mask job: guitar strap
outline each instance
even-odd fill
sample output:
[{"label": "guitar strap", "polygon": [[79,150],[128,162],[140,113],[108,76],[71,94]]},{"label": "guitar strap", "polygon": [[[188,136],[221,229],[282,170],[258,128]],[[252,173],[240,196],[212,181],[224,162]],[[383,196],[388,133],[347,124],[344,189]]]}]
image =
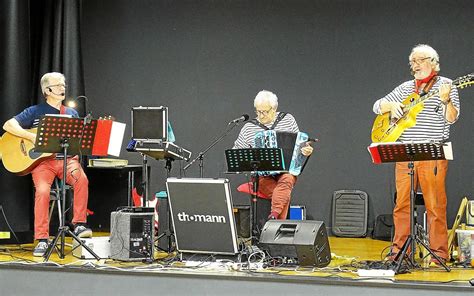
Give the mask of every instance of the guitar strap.
[{"label": "guitar strap", "polygon": [[261,123],[256,119],[252,119],[250,122],[264,129],[265,130],[271,130],[275,129],[275,128],[280,121],[289,113],[285,112],[280,112],[277,116],[274,122],[270,128]]},{"label": "guitar strap", "polygon": [[61,104],[60,109],[60,114],[66,114],[66,107],[65,106]]},{"label": "guitar strap", "polygon": [[[427,94],[431,89],[434,84],[437,80],[438,76],[436,75],[434,75],[426,84],[423,89],[421,93],[423,94]],[[417,93],[419,93],[419,91],[417,88]]]}]

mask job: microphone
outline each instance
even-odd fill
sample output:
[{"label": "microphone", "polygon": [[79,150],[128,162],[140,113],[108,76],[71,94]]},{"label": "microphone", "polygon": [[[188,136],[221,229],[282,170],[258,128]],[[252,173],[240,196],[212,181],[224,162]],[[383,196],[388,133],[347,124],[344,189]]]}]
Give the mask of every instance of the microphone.
[{"label": "microphone", "polygon": [[89,112],[84,118],[84,122],[86,125],[91,123],[92,119],[92,114]]},{"label": "microphone", "polygon": [[244,122],[248,120],[249,119],[249,115],[247,114],[243,114],[243,115],[231,121],[230,123],[235,123]]},{"label": "microphone", "polygon": [[79,96],[73,99],[68,99],[67,106],[72,108],[76,108],[78,105],[78,101],[81,97],[82,98],[85,100],[85,104],[88,104],[88,98],[86,96],[82,95]]},{"label": "microphone", "polygon": [[64,96],[65,94],[65,92],[63,92],[59,93],[59,94],[54,92],[51,87],[46,88],[53,94],[59,96]]},{"label": "microphone", "polygon": [[84,125],[89,124],[92,120],[92,115],[90,111],[87,112],[88,98],[84,95],[80,95],[68,102],[68,106],[72,108],[74,108],[78,107],[78,101],[81,97],[82,98],[85,100],[85,106],[84,104],[86,116],[84,118]]}]

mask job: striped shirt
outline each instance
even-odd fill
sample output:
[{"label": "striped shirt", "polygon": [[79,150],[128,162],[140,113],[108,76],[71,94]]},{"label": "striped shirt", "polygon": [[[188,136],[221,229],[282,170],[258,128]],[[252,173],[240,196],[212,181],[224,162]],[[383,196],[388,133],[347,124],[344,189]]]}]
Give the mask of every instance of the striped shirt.
[{"label": "striped shirt", "polygon": [[[457,119],[453,122],[448,122],[444,117],[445,106],[441,102],[438,92],[430,98],[424,101],[424,108],[417,116],[416,121],[416,125],[404,131],[398,140],[402,142],[415,142],[438,141],[447,140],[449,137],[450,125],[454,123]],[[415,92],[415,80],[411,80],[403,83],[397,87],[391,92],[384,97],[376,101],[373,107],[373,111],[378,114],[380,114],[380,105],[382,101],[389,102],[401,102],[410,95]],[[452,86],[449,96],[454,106],[458,111],[458,116],[459,118],[460,105],[457,87]],[[438,90],[442,83],[450,83],[453,81],[444,77],[438,76],[437,80],[430,91]]]},{"label": "striped shirt", "polygon": [[[254,147],[254,142],[255,134],[260,131],[264,131],[263,128],[248,121],[242,128],[234,144],[233,149],[237,149],[250,148]],[[299,129],[295,119],[291,114],[287,113],[283,119],[279,121],[274,129],[275,131],[284,132],[291,132],[295,133],[299,132]],[[273,124],[273,122],[264,125],[270,129]],[[276,118],[280,112],[277,112]]]}]

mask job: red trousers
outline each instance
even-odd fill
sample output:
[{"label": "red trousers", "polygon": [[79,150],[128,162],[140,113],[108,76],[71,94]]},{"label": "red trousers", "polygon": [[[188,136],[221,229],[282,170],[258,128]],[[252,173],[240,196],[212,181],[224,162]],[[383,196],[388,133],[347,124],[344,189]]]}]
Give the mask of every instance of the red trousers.
[{"label": "red trousers", "polygon": [[[426,161],[414,162],[415,177],[415,190],[419,185],[422,191],[428,219],[427,223],[429,226],[429,240],[431,250],[439,256],[445,259],[448,259],[448,240],[446,211],[447,203],[447,198],[445,186],[445,181],[448,168],[448,160]],[[398,252],[402,247],[410,232],[410,177],[409,173],[408,162],[397,163],[395,168],[397,197],[393,214],[395,229],[392,252]],[[437,175],[434,174],[435,165],[437,168]]]},{"label": "red trousers", "polygon": [[[51,185],[56,177],[63,179],[63,160],[48,159],[41,162],[32,172],[32,176],[35,188],[34,224],[35,239],[47,239],[49,236],[49,206]],[[73,209],[73,224],[80,223],[85,223],[87,218],[88,186],[88,180],[83,170],[76,157],[67,159],[67,166],[66,183],[72,186],[74,190]]]},{"label": "red trousers", "polygon": [[295,183],[296,183],[297,177],[292,175],[288,173],[278,174],[280,175],[260,177],[259,180],[259,192],[263,193],[271,198],[271,211],[278,213],[278,219],[286,219],[288,212],[290,204],[291,197],[291,193]]}]

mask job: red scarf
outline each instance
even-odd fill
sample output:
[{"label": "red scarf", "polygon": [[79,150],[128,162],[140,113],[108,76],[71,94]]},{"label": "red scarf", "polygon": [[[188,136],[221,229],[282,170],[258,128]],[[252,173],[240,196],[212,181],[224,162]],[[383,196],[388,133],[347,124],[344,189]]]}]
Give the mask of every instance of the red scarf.
[{"label": "red scarf", "polygon": [[433,77],[437,75],[437,72],[433,71],[432,71],[430,75],[423,79],[418,80],[417,78],[415,81],[415,89],[418,94],[420,87],[420,86],[429,82]]}]

